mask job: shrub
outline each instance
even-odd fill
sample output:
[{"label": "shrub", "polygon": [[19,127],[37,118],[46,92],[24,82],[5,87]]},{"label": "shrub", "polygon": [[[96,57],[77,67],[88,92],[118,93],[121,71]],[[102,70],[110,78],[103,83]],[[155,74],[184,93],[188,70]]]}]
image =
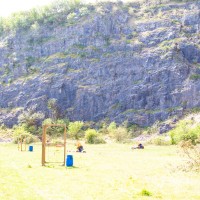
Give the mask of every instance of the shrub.
[{"label": "shrub", "polygon": [[[58,23],[56,24],[64,23],[66,20],[62,15],[66,16],[62,13],[67,13],[71,12],[79,7],[81,4],[80,0],[67,0],[69,1],[63,0],[58,0],[53,3],[47,6],[43,6],[39,8],[34,8],[30,10],[26,11],[17,12],[6,18],[0,18],[0,35],[5,33],[7,31],[13,31],[21,29],[26,30],[32,28],[35,23],[39,24],[53,25],[51,24]],[[86,8],[81,10],[82,15],[86,15],[88,11],[87,12]]]},{"label": "shrub", "polygon": [[152,193],[149,191],[145,189],[143,189],[140,194],[143,196],[152,196]]},{"label": "shrub", "polygon": [[[57,137],[63,136],[64,131],[64,127],[55,126],[55,127],[53,126],[51,127],[49,127],[46,131],[47,135],[51,136],[56,138]],[[63,124],[67,125],[69,124],[69,120],[67,119],[59,119],[55,121],[54,121],[50,118],[48,118],[44,120],[42,124],[44,125],[47,124]]]},{"label": "shrub", "polygon": [[41,121],[44,119],[44,114],[40,112],[35,112],[35,109],[34,108],[30,108],[32,109],[27,109],[29,110],[25,111],[20,115],[19,114],[18,121],[21,124],[26,124],[26,126],[39,126]]},{"label": "shrub", "polygon": [[98,126],[100,126],[99,129],[100,127],[99,132],[103,134],[105,134],[103,135],[110,133],[108,132],[108,128],[107,125],[108,127],[107,123],[104,122]]},{"label": "shrub", "polygon": [[190,77],[191,80],[196,80],[200,79],[200,74],[192,74]]},{"label": "shrub", "polygon": [[157,120],[152,126],[143,128],[143,134],[146,134],[151,135],[157,133],[159,128],[159,123]]},{"label": "shrub", "polygon": [[181,157],[182,157],[186,158],[185,162],[183,166],[183,169],[187,171],[192,170],[190,169],[200,171],[200,146],[198,145],[194,145],[191,140],[187,140],[189,141],[184,141],[180,142],[179,146],[180,148],[180,153]]},{"label": "shrub", "polygon": [[107,129],[107,130],[109,134],[113,134],[113,133],[116,129],[117,127],[115,122],[111,122]]},{"label": "shrub", "polygon": [[28,144],[38,141],[38,138],[35,136],[26,131],[26,130],[24,125],[18,125],[20,126],[16,126],[14,127],[13,140],[14,143],[18,143],[18,139],[25,139],[26,143]]},{"label": "shrub", "polygon": [[127,142],[127,141],[130,137],[130,135],[127,130],[127,129],[123,127],[119,127],[117,128],[112,132],[111,137],[112,138],[117,142]]},{"label": "shrub", "polygon": [[190,109],[190,112],[193,113],[199,113],[200,111],[200,107],[192,107],[194,108]]},{"label": "shrub", "polygon": [[83,128],[84,123],[80,121],[75,121],[77,122],[70,122],[69,125],[68,129],[69,135],[73,138],[78,139],[82,136],[81,132],[82,126]]},{"label": "shrub", "polygon": [[28,132],[29,132],[34,135],[41,135],[42,133],[42,128],[41,127],[31,126],[27,127],[29,126],[25,126],[25,130]]},{"label": "shrub", "polygon": [[90,144],[94,144],[95,138],[97,137],[97,133],[95,129],[88,129],[87,131],[86,129],[85,136],[86,142]]},{"label": "shrub", "polygon": [[195,132],[191,130],[191,131],[188,132],[188,133],[181,135],[180,134],[180,139],[178,140],[183,141],[189,141],[189,140],[194,144],[195,144],[198,137],[196,133]]},{"label": "shrub", "polygon": [[51,112],[51,117],[55,122],[60,116],[60,110],[58,104],[57,99],[53,98],[51,99],[49,99],[47,105],[48,103],[48,108]]},{"label": "shrub", "polygon": [[64,142],[62,138],[57,138],[55,139],[54,139],[50,142],[53,143],[55,145],[63,144],[63,142]]},{"label": "shrub", "polygon": [[11,129],[7,128],[4,124],[1,124],[0,127],[0,137],[3,138],[11,138],[13,134],[13,129]]},{"label": "shrub", "polygon": [[35,142],[39,142],[39,139],[35,136],[29,133],[26,137],[26,144],[34,143]]},{"label": "shrub", "polygon": [[73,23],[74,22],[76,17],[76,13],[73,12],[73,13],[68,14],[67,19],[69,23]]},{"label": "shrub", "polygon": [[101,136],[102,135],[98,135],[100,134],[94,129],[90,129],[86,130],[85,136],[86,142],[87,143],[92,144],[96,144],[105,143],[105,142]]},{"label": "shrub", "polygon": [[81,16],[85,16],[90,14],[90,12],[87,7],[83,7],[79,9],[80,15]]},{"label": "shrub", "polygon": [[86,130],[91,128],[91,129],[95,127],[96,127],[96,123],[92,121],[88,121],[84,122],[83,128],[82,126],[83,131],[87,131]]},{"label": "shrub", "polygon": [[158,136],[154,138],[149,141],[150,145],[151,144],[162,146],[171,145],[172,144],[171,137],[163,136]]},{"label": "shrub", "polygon": [[94,144],[105,144],[107,142],[101,137],[103,136],[99,135],[95,138],[94,139]]},{"label": "shrub", "polygon": [[181,141],[186,141],[191,140],[193,144],[197,143],[195,141],[198,137],[200,134],[200,126],[193,126],[192,121],[189,121],[183,120],[181,121],[180,121],[176,127],[177,128],[175,128],[169,132],[172,142],[172,144],[177,144]]}]

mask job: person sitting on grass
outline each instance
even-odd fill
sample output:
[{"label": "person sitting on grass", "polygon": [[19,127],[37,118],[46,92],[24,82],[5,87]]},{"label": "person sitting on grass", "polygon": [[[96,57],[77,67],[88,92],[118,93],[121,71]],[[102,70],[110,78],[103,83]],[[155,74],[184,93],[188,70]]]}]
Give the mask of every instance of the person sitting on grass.
[{"label": "person sitting on grass", "polygon": [[75,152],[85,152],[82,145],[78,140],[76,143],[77,151]]},{"label": "person sitting on grass", "polygon": [[135,147],[131,147],[131,149],[144,149],[144,147],[141,143],[139,144],[137,144],[139,145]]}]

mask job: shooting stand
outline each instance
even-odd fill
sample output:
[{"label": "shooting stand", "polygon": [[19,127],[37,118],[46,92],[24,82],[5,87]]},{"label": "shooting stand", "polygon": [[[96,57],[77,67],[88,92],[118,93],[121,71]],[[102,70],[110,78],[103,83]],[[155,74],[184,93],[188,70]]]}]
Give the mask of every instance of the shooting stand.
[{"label": "shooting stand", "polygon": [[22,135],[17,138],[18,146],[18,150],[22,151],[26,151],[26,137],[25,137]]},{"label": "shooting stand", "polygon": [[64,146],[64,150],[63,154],[64,154],[63,166],[65,166],[66,149],[66,125],[62,124],[45,124],[47,125],[43,125],[42,141],[42,166],[45,166],[45,163],[47,163],[46,160],[46,146],[51,145],[47,143],[46,134],[47,128],[50,127],[63,127],[64,129],[64,141],[62,145],[60,146]]}]

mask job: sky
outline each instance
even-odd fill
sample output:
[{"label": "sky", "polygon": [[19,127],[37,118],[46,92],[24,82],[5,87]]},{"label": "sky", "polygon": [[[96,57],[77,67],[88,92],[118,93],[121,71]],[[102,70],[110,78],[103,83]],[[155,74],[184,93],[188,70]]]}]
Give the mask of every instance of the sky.
[{"label": "sky", "polygon": [[0,16],[6,17],[10,15],[13,12],[21,11],[22,10],[26,10],[30,9],[34,7],[46,5],[54,1],[55,0],[0,0]]}]

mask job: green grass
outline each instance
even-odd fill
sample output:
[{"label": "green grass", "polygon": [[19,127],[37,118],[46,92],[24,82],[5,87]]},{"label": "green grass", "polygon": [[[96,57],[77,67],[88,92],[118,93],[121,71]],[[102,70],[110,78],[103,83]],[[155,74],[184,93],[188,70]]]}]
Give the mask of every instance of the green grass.
[{"label": "green grass", "polygon": [[[154,199],[164,199],[168,200],[187,199],[200,199],[200,175],[196,172],[185,172],[178,170],[177,165],[181,164],[181,159],[178,155],[176,146],[165,147],[161,146],[145,146],[145,150],[130,150],[131,145],[121,144],[85,145],[84,146],[87,153],[78,153],[72,152],[74,160],[74,167],[68,168],[54,164],[50,164],[45,167],[41,166],[41,144],[33,144],[33,152],[26,151],[22,152],[17,150],[17,145],[11,144],[0,144],[0,199],[5,200],[9,200],[13,199],[18,200],[49,200],[53,199],[60,200],[105,200]],[[76,150],[73,144],[67,144],[67,150]],[[54,160],[52,155],[52,161]]]}]

